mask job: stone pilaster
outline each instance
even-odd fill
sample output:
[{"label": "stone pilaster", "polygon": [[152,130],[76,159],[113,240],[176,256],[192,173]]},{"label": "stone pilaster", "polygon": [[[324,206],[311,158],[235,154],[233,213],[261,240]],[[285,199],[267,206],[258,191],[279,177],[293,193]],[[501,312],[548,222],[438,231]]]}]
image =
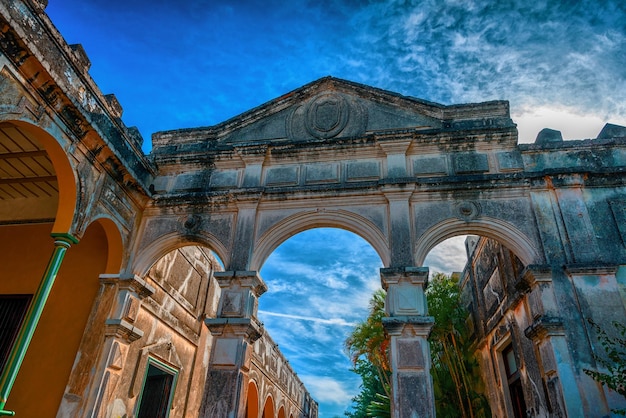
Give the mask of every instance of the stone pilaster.
[{"label": "stone pilaster", "polygon": [[408,176],[406,151],[411,144],[411,140],[406,140],[402,141],[398,141],[380,142],[379,145],[387,155],[387,178],[402,178]]},{"label": "stone pilaster", "polygon": [[234,245],[232,246],[232,250],[230,268],[234,270],[238,269],[245,270],[249,264],[250,257],[252,252],[252,244],[254,241],[254,232],[257,213],[258,197],[254,197],[250,199],[246,199],[237,202],[238,211],[237,215],[235,235]]},{"label": "stone pilaster", "polygon": [[524,333],[534,344],[540,371],[551,409],[558,415],[578,416],[582,414],[582,405],[572,360],[568,347],[565,330],[554,288],[552,267],[544,265],[529,265],[522,274],[522,284],[527,287],[528,295],[528,305],[531,315],[534,319],[532,324],[525,329]]},{"label": "stone pilaster", "polygon": [[248,374],[251,359],[252,345],[264,332],[263,326],[256,318],[258,306],[258,297],[268,289],[256,271],[227,271],[214,273],[221,289],[221,293],[217,317],[205,319],[205,323],[215,338],[212,350],[200,417],[244,417]]},{"label": "stone pilaster", "polygon": [[411,229],[411,224],[410,199],[414,191],[414,186],[392,187],[388,186],[383,189],[384,194],[389,203],[389,211],[390,223],[391,265],[392,267],[401,266],[413,265],[413,253],[411,249],[414,248],[413,243]]},{"label": "stone pilaster", "polygon": [[[108,318],[104,312],[93,312],[92,317],[99,318],[102,313],[105,328],[101,331],[102,323],[97,321],[89,324],[86,333],[94,341],[96,335],[102,335],[104,340],[100,353],[96,370],[100,371],[93,379],[94,384],[86,393],[87,398],[83,404],[81,413],[73,412],[67,415],[98,417],[107,415],[107,406],[116,389],[121,376],[130,344],[143,336],[143,331],[134,325],[143,299],[153,294],[155,289],[141,278],[135,275],[104,274],[100,276],[101,290],[97,307],[108,310]],[[61,406],[64,411],[73,411],[75,407],[71,404],[80,402],[78,398],[83,395],[79,382],[71,380]],[[82,359],[73,368],[79,372],[88,365],[81,365]]]},{"label": "stone pilaster", "polygon": [[262,170],[267,150],[267,145],[261,145],[256,147],[251,147],[240,151],[240,156],[245,164],[244,176],[242,186],[248,188],[261,187]]},{"label": "stone pilaster", "polygon": [[390,361],[392,369],[392,418],[435,417],[433,385],[430,373],[431,362],[429,345],[427,339],[434,322],[433,318],[427,315],[427,307],[424,292],[428,276],[428,268],[401,267],[399,268],[381,268],[381,278],[383,286],[387,292],[386,305],[387,317],[383,319],[383,325],[390,338]]}]

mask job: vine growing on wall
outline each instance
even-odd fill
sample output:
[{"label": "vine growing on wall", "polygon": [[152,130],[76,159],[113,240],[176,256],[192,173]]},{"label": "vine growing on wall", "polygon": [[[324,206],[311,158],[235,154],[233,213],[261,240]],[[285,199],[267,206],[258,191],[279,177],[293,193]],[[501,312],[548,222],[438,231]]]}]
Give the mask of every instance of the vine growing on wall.
[{"label": "vine growing on wall", "polygon": [[[612,323],[617,332],[617,336],[612,337],[608,335],[606,331],[591,319],[587,319],[598,335],[598,340],[606,353],[606,357],[594,354],[594,358],[599,365],[607,371],[603,371],[584,369],[584,372],[598,382],[626,398],[626,326],[616,321]],[[613,409],[612,412],[621,415],[626,415],[626,409]]]}]

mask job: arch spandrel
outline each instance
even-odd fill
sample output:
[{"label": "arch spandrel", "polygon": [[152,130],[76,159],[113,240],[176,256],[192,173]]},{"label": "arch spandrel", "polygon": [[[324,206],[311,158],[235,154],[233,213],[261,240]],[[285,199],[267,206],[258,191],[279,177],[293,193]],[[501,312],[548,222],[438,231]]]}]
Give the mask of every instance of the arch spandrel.
[{"label": "arch spandrel", "polygon": [[137,257],[133,260],[130,268],[133,273],[143,277],[147,274],[149,270],[157,261],[170,252],[184,246],[195,245],[206,247],[215,252],[222,262],[228,263],[228,252],[221,242],[211,235],[205,232],[192,237],[183,235],[177,232],[171,232],[160,237],[146,246],[137,251]]},{"label": "arch spandrel", "polygon": [[343,229],[358,235],[369,243],[379,255],[384,265],[388,265],[390,261],[390,250],[388,238],[374,222],[360,215],[345,209],[308,209],[299,211],[274,222],[266,227],[263,234],[256,240],[252,257],[250,263],[250,269],[258,271],[269,256],[277,247],[289,238],[305,230],[324,227],[331,227]]}]

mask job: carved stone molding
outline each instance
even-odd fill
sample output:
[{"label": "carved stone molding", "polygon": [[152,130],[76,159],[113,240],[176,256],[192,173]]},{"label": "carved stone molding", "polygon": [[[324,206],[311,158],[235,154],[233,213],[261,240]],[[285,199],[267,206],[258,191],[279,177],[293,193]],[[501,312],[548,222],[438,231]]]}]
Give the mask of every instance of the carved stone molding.
[{"label": "carved stone molding", "polygon": [[132,342],[137,340],[143,336],[144,332],[127,321],[123,319],[107,319],[105,323],[105,335],[115,337],[120,339],[128,343],[132,343]]},{"label": "carved stone molding", "polygon": [[412,336],[423,336],[427,337],[430,333],[431,328],[434,324],[434,317],[430,316],[416,315],[414,316],[407,316],[385,317],[382,320],[383,326],[388,333],[393,336],[393,335],[398,336],[408,334],[415,334]]},{"label": "carved stone molding", "polygon": [[221,337],[234,336],[243,337],[247,342],[252,343],[259,339],[265,332],[262,324],[255,318],[208,318],[204,320],[207,327],[208,327],[212,335]]},{"label": "carved stone molding", "polygon": [[426,287],[428,281],[429,267],[393,267],[391,268],[381,268],[380,273],[382,285],[386,291],[390,285],[396,285],[403,282]]},{"label": "carved stone molding", "polygon": [[549,336],[564,336],[564,327],[561,318],[545,316],[541,316],[534,321],[531,325],[524,330],[524,334],[530,339],[534,341],[540,340]]},{"label": "carved stone molding", "polygon": [[147,283],[140,277],[136,275],[105,274],[104,274],[100,274],[100,281],[105,284],[112,284],[117,285],[120,290],[127,290],[136,293],[140,299],[144,298],[151,295],[155,292],[155,288]]}]

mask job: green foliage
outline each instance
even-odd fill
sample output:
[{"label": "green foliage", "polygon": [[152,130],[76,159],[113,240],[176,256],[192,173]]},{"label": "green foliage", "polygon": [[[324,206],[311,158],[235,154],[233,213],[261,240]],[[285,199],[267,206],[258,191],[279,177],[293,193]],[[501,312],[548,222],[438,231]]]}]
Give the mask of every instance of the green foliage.
[{"label": "green foliage", "polygon": [[345,416],[352,418],[362,418],[371,417],[368,414],[368,407],[374,402],[378,402],[380,396],[386,392],[375,367],[367,359],[358,359],[353,370],[353,371],[361,376],[362,381],[360,393],[352,399],[352,405],[350,411],[345,412]]},{"label": "green foliage", "polygon": [[[382,290],[378,290],[372,296],[370,303],[370,311],[367,319],[357,325],[345,342],[345,348],[353,363],[354,367],[353,371],[361,376],[362,380],[361,391],[352,401],[352,410],[345,413],[349,418],[384,417],[381,413],[381,401],[386,397],[388,409],[389,407],[390,368],[388,358],[389,342],[385,334],[381,319],[385,316],[384,303],[386,293]],[[374,405],[369,410],[370,405]]]},{"label": "green foliage", "polygon": [[[598,334],[598,339],[606,354],[606,357],[593,354],[595,359],[607,372],[584,369],[584,372],[598,382],[606,386],[626,398],[626,326],[614,320],[613,324],[619,336],[614,337],[610,337],[604,329],[590,319],[588,321]],[[613,410],[611,412],[621,415],[626,415],[626,409]]]},{"label": "green foliage", "polygon": [[[466,324],[467,312],[462,306],[460,298],[460,290],[456,282],[449,277],[442,274],[435,274],[431,280],[427,293],[429,314],[435,317],[435,323],[429,340],[431,345],[432,369],[437,417],[490,417],[491,413],[486,399],[482,394],[484,388],[477,363],[473,353]],[[382,319],[385,315],[384,304],[386,292],[379,290],[371,297],[369,318],[357,325],[345,343],[345,347],[353,362],[355,372],[362,377],[361,391],[353,400],[352,409],[344,414],[351,418],[364,418],[373,417],[386,418],[390,416],[390,395],[389,391],[391,371],[388,359],[389,341],[382,325]]]},{"label": "green foliage", "polygon": [[429,314],[436,319],[429,340],[431,348],[432,364],[431,373],[433,377],[436,411],[438,417],[490,417],[491,415],[487,400],[482,393],[484,389],[479,367],[474,354],[466,321],[468,314],[462,305],[460,289],[456,281],[444,274],[438,273],[432,277],[426,292],[429,310]]},{"label": "green foliage", "polygon": [[389,396],[378,393],[375,395],[376,399],[372,400],[367,407],[366,411],[367,413],[367,417],[378,418],[391,418],[391,409],[390,400]]},{"label": "green foliage", "polygon": [[385,304],[385,293],[381,288],[373,294],[369,304],[370,312],[366,320],[358,324],[347,339],[345,343],[345,347],[354,365],[359,358],[365,358],[376,368],[382,373],[390,370],[387,352],[389,343],[384,331],[382,323],[382,319],[385,315],[384,302]]}]

